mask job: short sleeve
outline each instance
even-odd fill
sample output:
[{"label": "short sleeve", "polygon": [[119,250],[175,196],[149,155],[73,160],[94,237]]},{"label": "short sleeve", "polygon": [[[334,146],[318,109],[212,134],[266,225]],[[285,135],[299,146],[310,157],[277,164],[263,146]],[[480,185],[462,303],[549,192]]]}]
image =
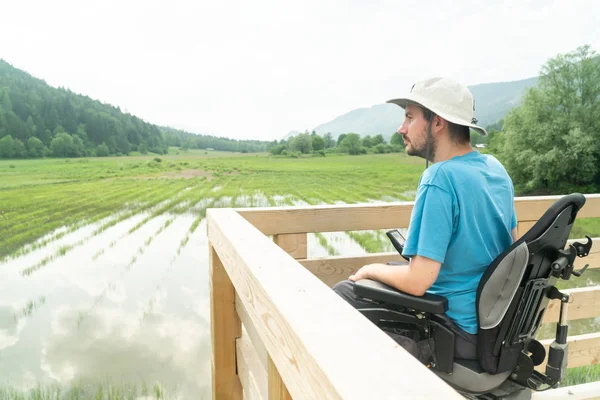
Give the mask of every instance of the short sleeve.
[{"label": "short sleeve", "polygon": [[419,186],[407,234],[407,238],[403,253],[404,256],[410,257],[418,255],[443,263],[445,259],[447,250],[454,230],[454,223],[457,219],[454,214],[455,210],[453,197],[450,193],[437,185],[426,184]]},{"label": "short sleeve", "polygon": [[514,207],[514,201],[513,204],[512,216],[511,225],[511,230],[517,227],[517,222],[516,211]]}]

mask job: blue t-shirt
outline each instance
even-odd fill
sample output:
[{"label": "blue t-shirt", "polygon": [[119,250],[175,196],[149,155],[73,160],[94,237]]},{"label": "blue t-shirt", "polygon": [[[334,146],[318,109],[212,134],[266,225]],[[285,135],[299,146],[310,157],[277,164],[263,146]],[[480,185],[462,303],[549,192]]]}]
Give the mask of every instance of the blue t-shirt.
[{"label": "blue t-shirt", "polygon": [[512,181],[501,163],[491,155],[483,155],[476,151],[433,164],[421,175],[403,254],[409,256],[419,255],[442,263],[438,277],[428,292],[446,297],[449,304],[447,314],[459,327],[471,334],[477,334],[477,320],[475,304],[477,287],[485,270],[496,257],[512,244],[511,230],[516,227],[517,223],[514,207],[514,189]]}]

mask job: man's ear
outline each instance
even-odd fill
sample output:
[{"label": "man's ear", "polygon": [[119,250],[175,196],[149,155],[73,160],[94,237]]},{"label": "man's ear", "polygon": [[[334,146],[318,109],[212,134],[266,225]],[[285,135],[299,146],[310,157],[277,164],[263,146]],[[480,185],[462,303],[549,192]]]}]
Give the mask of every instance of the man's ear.
[{"label": "man's ear", "polygon": [[445,119],[437,115],[435,115],[432,122],[432,132],[438,133],[442,131],[447,127],[448,123]]}]

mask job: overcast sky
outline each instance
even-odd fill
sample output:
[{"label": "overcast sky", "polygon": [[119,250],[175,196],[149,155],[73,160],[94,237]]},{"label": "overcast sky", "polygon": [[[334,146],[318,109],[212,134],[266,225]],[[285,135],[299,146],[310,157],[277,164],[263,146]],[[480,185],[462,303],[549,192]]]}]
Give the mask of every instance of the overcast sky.
[{"label": "overcast sky", "polygon": [[152,123],[185,128],[192,131],[230,137],[264,139],[281,138],[291,130],[311,129],[355,108],[369,107],[405,93],[415,81],[432,76],[449,76],[467,84],[514,80],[535,76],[547,59],[587,43],[600,52],[600,1],[557,0],[507,1],[445,0],[431,1],[326,0],[278,1],[106,0],[98,1],[68,0],[17,1],[0,0],[0,57],[54,86],[61,86],[117,106]]}]

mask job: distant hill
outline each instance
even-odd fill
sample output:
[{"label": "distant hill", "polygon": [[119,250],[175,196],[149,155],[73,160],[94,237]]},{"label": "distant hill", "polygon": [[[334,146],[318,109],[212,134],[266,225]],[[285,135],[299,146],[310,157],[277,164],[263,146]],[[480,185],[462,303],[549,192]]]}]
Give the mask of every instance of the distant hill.
[{"label": "distant hill", "polygon": [[[336,118],[329,122],[319,125],[313,129],[320,135],[330,132],[335,137],[342,133],[354,132],[363,135],[383,134],[387,141],[398,128],[403,119],[403,110],[395,104],[384,103],[367,108],[361,108],[353,110]],[[485,126],[492,124],[503,118],[509,110],[518,104],[526,88],[533,86],[537,83],[537,77],[522,80],[509,82],[490,83],[475,85],[469,87],[473,94],[475,101],[475,115],[480,125]]]},{"label": "distant hill", "polygon": [[525,90],[536,85],[539,77],[533,77],[526,79],[517,81],[481,84],[468,87],[473,94],[475,101],[475,116],[478,120],[479,124],[485,126],[493,124],[504,118],[508,111],[518,105]]},{"label": "distant hill", "polygon": [[121,111],[119,107],[106,104],[63,88],[55,88],[0,59],[0,158],[33,158],[47,156],[69,157],[119,155],[125,155],[132,151],[166,153],[168,146],[178,146],[190,148],[212,148],[216,150],[247,152],[255,152],[266,151],[269,142],[245,140],[241,141],[207,135],[198,135],[177,129],[161,127],[147,122],[133,115]]}]

